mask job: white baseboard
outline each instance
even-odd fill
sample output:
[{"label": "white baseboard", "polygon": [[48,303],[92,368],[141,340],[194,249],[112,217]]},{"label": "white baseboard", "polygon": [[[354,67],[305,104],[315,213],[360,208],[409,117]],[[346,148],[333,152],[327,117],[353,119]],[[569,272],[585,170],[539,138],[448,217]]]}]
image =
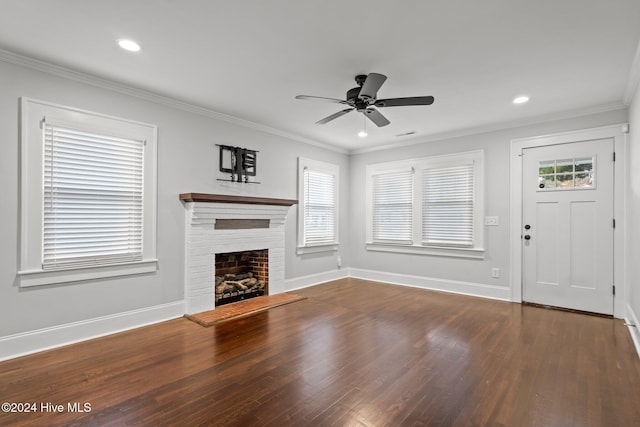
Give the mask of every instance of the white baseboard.
[{"label": "white baseboard", "polygon": [[0,361],[14,358],[99,337],[180,317],[185,314],[184,301],[179,301],[131,311],[37,330],[6,336],[0,338]]},{"label": "white baseboard", "polygon": [[285,280],[285,292],[304,288],[326,282],[345,278],[350,276],[349,271],[351,269],[340,269],[336,270],[303,276]]},{"label": "white baseboard", "polygon": [[510,301],[510,289],[507,287],[496,286],[477,283],[457,281],[444,279],[409,275],[353,268],[350,271],[350,277],[381,282],[420,288],[447,292],[507,301]]},{"label": "white baseboard", "polygon": [[637,353],[640,358],[640,324],[638,318],[636,314],[629,304],[627,307],[627,317],[625,320],[628,325],[628,329],[634,343]]},{"label": "white baseboard", "polygon": [[[183,316],[186,311],[185,301],[180,301],[132,311],[66,324],[8,336],[0,337],[0,361],[6,360],[91,339],[124,331],[176,318]],[[421,288],[509,301],[509,288],[465,282],[360,269],[345,268],[284,280],[285,292],[304,288],[322,283],[349,277]],[[640,353],[640,337],[634,336],[634,341]],[[636,330],[631,332],[638,334]]]}]

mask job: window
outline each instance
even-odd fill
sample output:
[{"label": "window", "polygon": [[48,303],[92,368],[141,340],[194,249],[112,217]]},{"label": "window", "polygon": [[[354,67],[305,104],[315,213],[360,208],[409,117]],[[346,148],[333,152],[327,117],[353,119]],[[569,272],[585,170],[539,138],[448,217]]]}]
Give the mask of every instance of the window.
[{"label": "window", "polygon": [[339,169],[337,165],[303,158],[299,158],[299,169],[298,174],[299,178],[298,191],[299,206],[298,221],[298,254],[337,250],[338,240],[338,185]]},{"label": "window", "polygon": [[21,287],[68,282],[155,271],[156,175],[156,127],[24,98],[22,102],[22,184],[21,271]]},{"label": "window", "polygon": [[423,183],[422,240],[423,244],[433,246],[473,247],[473,210],[474,206],[473,181],[473,162],[466,165],[428,168],[423,170]]},{"label": "window", "polygon": [[373,217],[372,230],[373,240],[377,242],[402,243],[411,244],[413,224],[412,220],[413,212],[413,169],[385,172],[372,175],[373,195],[372,213]]},{"label": "window", "polygon": [[367,249],[372,250],[481,258],[483,251],[483,151],[463,153],[409,160],[375,164],[367,166]]}]

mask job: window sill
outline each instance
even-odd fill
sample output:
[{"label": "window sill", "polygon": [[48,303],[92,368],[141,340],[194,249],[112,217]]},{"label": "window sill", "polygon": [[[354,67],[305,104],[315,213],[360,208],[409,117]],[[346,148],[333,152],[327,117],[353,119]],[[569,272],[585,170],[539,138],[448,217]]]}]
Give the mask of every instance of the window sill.
[{"label": "window sill", "polygon": [[484,259],[484,249],[480,248],[460,248],[438,247],[430,247],[415,245],[401,245],[393,244],[371,243],[365,243],[366,250],[373,251],[414,254],[432,256],[440,256],[457,258],[476,259]]},{"label": "window sill", "polygon": [[72,269],[53,271],[35,270],[23,271],[18,272],[20,287],[29,287],[68,283],[82,281],[140,274],[151,273],[157,271],[157,260],[153,259],[132,263],[122,264],[107,266]]},{"label": "window sill", "polygon": [[334,252],[338,250],[339,243],[334,243],[332,244],[323,245],[309,246],[298,246],[296,249],[296,254],[300,255],[307,254],[315,253],[330,252]]}]

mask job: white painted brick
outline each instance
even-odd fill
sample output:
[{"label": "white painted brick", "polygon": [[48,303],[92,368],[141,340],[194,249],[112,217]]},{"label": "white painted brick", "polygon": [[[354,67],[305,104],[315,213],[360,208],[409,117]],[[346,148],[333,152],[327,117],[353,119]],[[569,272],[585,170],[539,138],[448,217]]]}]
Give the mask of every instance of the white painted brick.
[{"label": "white painted brick", "polygon": [[[185,297],[187,301],[187,312],[191,313],[213,308],[214,288],[214,254],[218,253],[265,249],[269,250],[269,294],[284,292],[284,227],[286,216],[290,209],[284,206],[190,202],[185,204],[186,209],[185,226]],[[223,230],[215,230],[215,219],[234,219],[232,218],[251,219],[268,219],[270,223],[269,229]]]}]

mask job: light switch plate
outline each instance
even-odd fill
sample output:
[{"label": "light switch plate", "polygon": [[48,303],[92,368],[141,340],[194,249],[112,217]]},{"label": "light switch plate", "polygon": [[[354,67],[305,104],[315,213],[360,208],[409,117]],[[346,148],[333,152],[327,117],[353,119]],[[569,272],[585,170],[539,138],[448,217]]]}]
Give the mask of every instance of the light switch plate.
[{"label": "light switch plate", "polygon": [[497,216],[486,216],[485,219],[485,225],[488,226],[498,226],[499,224],[499,217]]}]

